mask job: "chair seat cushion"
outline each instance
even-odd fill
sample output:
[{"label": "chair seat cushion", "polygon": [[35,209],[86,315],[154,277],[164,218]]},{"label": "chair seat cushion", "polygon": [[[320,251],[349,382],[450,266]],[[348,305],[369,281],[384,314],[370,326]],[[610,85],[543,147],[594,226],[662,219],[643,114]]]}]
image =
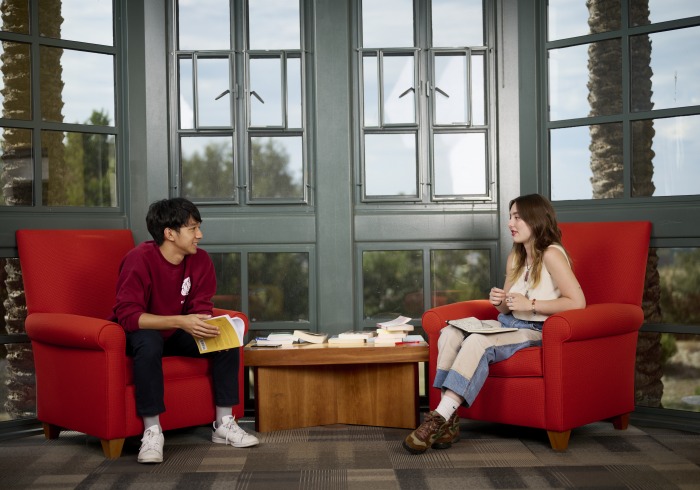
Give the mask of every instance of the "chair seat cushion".
[{"label": "chair seat cushion", "polygon": [[513,356],[506,360],[491,364],[489,370],[489,376],[494,377],[543,377],[542,360],[542,347],[529,347],[516,352]]},{"label": "chair seat cushion", "polygon": [[[210,376],[210,361],[205,358],[196,358],[177,356],[168,356],[163,358],[163,372],[164,380],[179,379],[206,376]],[[127,362],[127,385],[133,385],[133,362]]]}]

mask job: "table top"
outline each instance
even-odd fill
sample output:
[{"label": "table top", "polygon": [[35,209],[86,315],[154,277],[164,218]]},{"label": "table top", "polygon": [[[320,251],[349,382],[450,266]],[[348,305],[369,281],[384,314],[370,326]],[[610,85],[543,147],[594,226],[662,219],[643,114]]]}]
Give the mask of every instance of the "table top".
[{"label": "table top", "polygon": [[422,343],[392,346],[357,345],[353,346],[337,346],[326,343],[320,344],[295,344],[272,348],[251,347],[252,342],[244,347],[244,365],[249,366],[280,366],[313,365],[361,364],[374,363],[379,364],[427,362],[429,358],[429,350],[427,342]]}]

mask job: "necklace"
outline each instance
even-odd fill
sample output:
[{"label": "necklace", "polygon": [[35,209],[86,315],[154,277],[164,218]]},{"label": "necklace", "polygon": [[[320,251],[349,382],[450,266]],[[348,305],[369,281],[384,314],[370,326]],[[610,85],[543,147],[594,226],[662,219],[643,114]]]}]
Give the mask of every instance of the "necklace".
[{"label": "necklace", "polygon": [[531,263],[529,266],[526,261],[526,272],[524,277],[524,281],[527,283],[529,279],[529,273],[532,266]]}]

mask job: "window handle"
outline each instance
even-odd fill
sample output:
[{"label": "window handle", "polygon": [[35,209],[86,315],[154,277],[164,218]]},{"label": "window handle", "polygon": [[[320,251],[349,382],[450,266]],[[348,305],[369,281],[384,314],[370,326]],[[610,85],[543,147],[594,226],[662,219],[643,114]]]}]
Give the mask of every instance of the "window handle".
[{"label": "window handle", "polygon": [[408,94],[410,92],[415,92],[415,89],[412,87],[410,87],[400,95],[399,96],[398,98],[401,98]]},{"label": "window handle", "polygon": [[214,100],[218,100],[228,93],[230,93],[230,91],[231,90],[227,89],[224,91],[215,98]]},{"label": "window handle", "polygon": [[258,95],[256,91],[252,91],[250,92],[251,96],[252,96],[256,97],[260,102],[264,104],[265,103],[263,99]]},{"label": "window handle", "polygon": [[449,95],[444,91],[438,87],[436,85],[435,90],[435,91],[443,95],[448,98],[449,98]]}]

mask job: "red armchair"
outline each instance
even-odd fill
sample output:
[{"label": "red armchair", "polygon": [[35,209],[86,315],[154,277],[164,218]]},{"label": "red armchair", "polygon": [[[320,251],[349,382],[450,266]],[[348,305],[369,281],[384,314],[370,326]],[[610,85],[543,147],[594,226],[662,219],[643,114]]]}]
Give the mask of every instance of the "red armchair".
[{"label": "red armchair", "polygon": [[[459,408],[459,416],[471,419],[545,429],[553,450],[567,450],[571,429],[593,422],[610,419],[616,429],[626,429],[634,404],[634,379],[637,336],[643,321],[641,305],[651,227],[650,222],[609,222],[605,223],[560,223],[563,243],[571,257],[575,273],[586,296],[586,309],[565,311],[551,316],[543,326],[543,346],[523,349],[508,359],[491,365],[489,376],[472,406]],[[498,312],[487,300],[474,300],[436,307],[425,312],[421,320],[430,344],[429,377],[431,384],[436,372],[437,344],[440,331],[448,320],[473,316],[482,319],[496,319]],[[429,404],[433,410],[440,400],[440,389],[430,387]]]},{"label": "red armchair", "polygon": [[[106,320],[110,316],[115,298],[118,269],[122,258],[135,244],[130,230],[18,230],[16,235],[24,283],[27,308],[26,331],[31,340],[35,366],[37,397],[37,417],[43,424],[45,436],[49,439],[57,438],[62,428],[85,433],[100,438],[106,458],[119,458],[126,437],[141,435],[144,430],[142,420],[136,413],[131,359],[125,353],[126,337],[121,326]],[[164,430],[212,423],[215,417],[209,361],[201,358],[167,357],[163,359],[166,413],[161,414],[160,421]],[[241,349],[239,373],[239,405],[234,407],[233,414],[239,417],[243,415],[243,353]],[[227,313],[243,318],[247,332],[248,318],[242,313],[216,309],[214,315]]]}]

